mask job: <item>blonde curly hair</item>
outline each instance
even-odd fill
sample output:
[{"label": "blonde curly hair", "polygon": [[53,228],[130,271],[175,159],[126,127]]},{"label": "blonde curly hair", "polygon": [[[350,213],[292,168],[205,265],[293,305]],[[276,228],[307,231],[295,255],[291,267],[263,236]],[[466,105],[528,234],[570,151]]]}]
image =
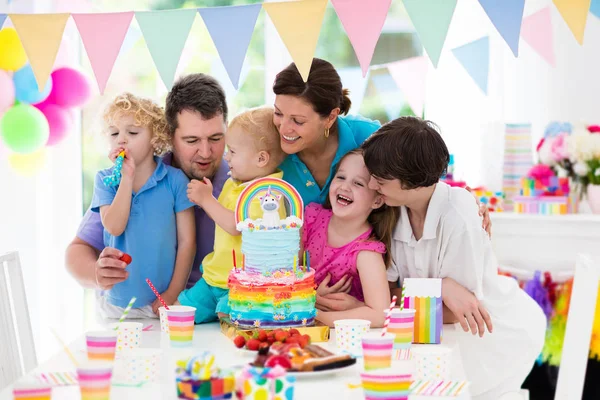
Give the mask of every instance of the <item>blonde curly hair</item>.
[{"label": "blonde curly hair", "polygon": [[149,99],[138,97],[128,92],[124,92],[116,97],[106,108],[104,112],[103,119],[107,127],[113,124],[116,118],[125,115],[132,115],[137,126],[144,126],[151,130],[152,136],[151,143],[154,149],[155,155],[161,156],[172,149],[172,144],[170,136],[168,133],[168,127],[165,115],[164,108]]}]

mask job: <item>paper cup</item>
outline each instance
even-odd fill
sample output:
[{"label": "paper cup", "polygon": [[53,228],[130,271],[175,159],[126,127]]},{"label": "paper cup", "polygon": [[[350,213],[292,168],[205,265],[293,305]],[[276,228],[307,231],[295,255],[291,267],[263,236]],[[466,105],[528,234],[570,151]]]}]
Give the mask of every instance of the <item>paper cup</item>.
[{"label": "paper cup", "polygon": [[192,343],[194,331],[194,321],[196,309],[195,307],[185,306],[170,306],[167,312],[167,316],[169,327],[169,335],[172,348],[173,347],[190,347]]},{"label": "paper cup", "polygon": [[13,390],[13,396],[14,400],[50,400],[51,398],[52,389],[51,385],[39,383],[19,383],[14,385]]},{"label": "paper cup", "polygon": [[77,366],[77,373],[81,396],[81,400],[106,400],[110,399],[110,392],[113,367],[112,363],[102,362],[90,362],[92,361]]},{"label": "paper cup", "polygon": [[136,384],[142,382],[158,382],[160,375],[160,371],[162,359],[162,350],[158,349],[141,348],[122,353],[118,355],[115,361],[114,374],[114,381],[119,383],[132,384]]},{"label": "paper cup", "polygon": [[118,335],[117,331],[108,331],[91,331],[86,333],[86,342],[88,359],[92,360],[114,361]]},{"label": "paper cup", "polygon": [[370,321],[358,319],[345,319],[334,321],[336,341],[337,347],[352,354],[360,354],[361,350],[361,340],[364,334],[370,331]]},{"label": "paper cup", "polygon": [[161,306],[160,308],[159,306],[159,312],[161,331],[164,332],[169,333],[169,328],[167,316],[167,310],[163,307],[165,306]]},{"label": "paper cup", "polygon": [[394,335],[386,332],[385,336],[378,332],[368,332],[362,338],[362,345],[364,365],[365,370],[379,369],[383,369],[391,367],[391,363],[394,340]]},{"label": "paper cup", "polygon": [[117,329],[118,336],[117,341],[117,352],[139,348],[141,340],[141,335],[143,324],[138,322],[123,322],[121,323],[113,323],[109,324],[109,329],[114,331],[116,327]]},{"label": "paper cup", "polygon": [[418,380],[447,380],[451,379],[450,375],[450,361],[452,349],[446,346],[434,344],[430,345],[415,346],[411,351],[415,366],[415,378]]},{"label": "paper cup", "polygon": [[378,369],[371,371],[365,371],[360,374],[363,388],[364,395],[366,400],[379,400],[383,399],[408,400],[410,392],[410,387],[413,381],[411,372],[403,372],[396,369]]},{"label": "paper cup", "polygon": [[392,312],[388,327],[388,332],[395,335],[394,346],[393,359],[409,359],[411,347],[414,337],[414,319],[416,310],[412,309],[406,309],[402,310],[395,308]]}]

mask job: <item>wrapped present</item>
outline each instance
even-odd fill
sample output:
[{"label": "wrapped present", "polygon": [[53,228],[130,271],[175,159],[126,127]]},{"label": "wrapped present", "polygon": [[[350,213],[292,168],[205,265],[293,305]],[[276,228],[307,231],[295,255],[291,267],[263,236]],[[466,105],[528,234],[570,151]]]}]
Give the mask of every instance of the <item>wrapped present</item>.
[{"label": "wrapped present", "polygon": [[272,368],[257,368],[250,366],[246,366],[238,376],[236,380],[236,395],[241,400],[293,400],[294,394],[295,377],[287,374],[285,369],[279,366]]},{"label": "wrapped present", "polygon": [[176,380],[178,399],[197,400],[217,400],[232,399],[235,387],[235,378],[233,372],[226,371],[222,371],[214,364],[214,357],[210,352],[205,352],[200,355],[183,360],[177,361]]},{"label": "wrapped present", "polygon": [[[295,328],[303,335],[305,334],[310,335],[311,343],[328,342],[330,335],[330,329],[328,326],[324,325],[317,321],[314,326],[304,327],[299,327]],[[227,318],[223,318],[220,321],[221,332],[229,338],[233,340],[236,336],[240,335],[248,337],[252,337],[255,331],[259,331],[259,328],[253,329],[247,329],[238,327]],[[270,331],[268,329],[261,328],[266,331]]]},{"label": "wrapped present", "polygon": [[569,197],[561,196],[542,196],[538,197],[516,196],[514,199],[514,211],[517,213],[538,214],[547,215],[567,215],[572,208]]},{"label": "wrapped present", "polygon": [[404,309],[416,309],[414,320],[414,336],[413,343],[433,343],[437,344],[441,343],[443,323],[443,311],[441,291],[441,287],[442,283],[441,279],[425,278],[406,278],[403,280],[404,300]]}]

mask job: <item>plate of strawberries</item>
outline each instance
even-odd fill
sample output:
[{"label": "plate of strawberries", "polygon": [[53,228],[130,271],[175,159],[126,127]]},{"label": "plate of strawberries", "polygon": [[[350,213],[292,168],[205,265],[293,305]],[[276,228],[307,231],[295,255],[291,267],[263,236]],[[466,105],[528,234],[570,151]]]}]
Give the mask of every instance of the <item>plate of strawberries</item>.
[{"label": "plate of strawberries", "polygon": [[245,334],[236,336],[233,340],[235,346],[242,351],[246,351],[254,355],[262,348],[268,348],[275,344],[297,344],[302,349],[311,344],[311,340],[310,336],[306,334],[302,335],[297,329],[292,328],[290,329],[260,330],[255,331],[251,334]]}]

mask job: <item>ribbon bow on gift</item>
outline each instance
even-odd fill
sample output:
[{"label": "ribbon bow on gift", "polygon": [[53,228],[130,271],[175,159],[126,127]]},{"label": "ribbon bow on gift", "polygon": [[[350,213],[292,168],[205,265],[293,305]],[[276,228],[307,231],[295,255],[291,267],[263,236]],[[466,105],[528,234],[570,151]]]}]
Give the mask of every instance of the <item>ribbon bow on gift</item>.
[{"label": "ribbon bow on gift", "polygon": [[122,175],[121,171],[122,169],[123,161],[125,157],[125,151],[121,151],[115,161],[114,174],[104,177],[103,180],[104,185],[110,187],[114,187],[119,186]]},{"label": "ribbon bow on gift", "polygon": [[208,380],[219,375],[219,371],[214,362],[214,355],[209,352],[205,352],[197,356],[191,357],[186,360],[181,360],[177,362],[178,370],[176,371],[180,374],[184,374],[195,380]]}]

